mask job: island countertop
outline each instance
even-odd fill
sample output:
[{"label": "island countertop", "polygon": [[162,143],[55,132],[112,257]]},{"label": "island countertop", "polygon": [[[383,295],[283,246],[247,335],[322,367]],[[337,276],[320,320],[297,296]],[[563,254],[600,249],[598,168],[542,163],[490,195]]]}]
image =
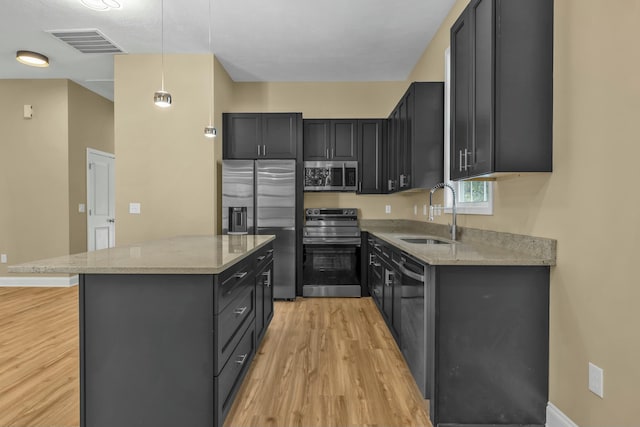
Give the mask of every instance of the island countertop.
[{"label": "island countertop", "polygon": [[95,251],[29,262],[8,267],[10,273],[57,273],[80,274],[219,274],[276,238],[272,235],[203,235],[199,236],[182,236],[144,242]]}]

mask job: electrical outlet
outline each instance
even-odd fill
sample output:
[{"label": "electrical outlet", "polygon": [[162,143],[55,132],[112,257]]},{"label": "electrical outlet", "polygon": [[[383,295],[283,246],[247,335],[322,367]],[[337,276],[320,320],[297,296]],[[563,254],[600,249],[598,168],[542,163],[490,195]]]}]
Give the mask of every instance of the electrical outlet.
[{"label": "electrical outlet", "polygon": [[390,214],[391,212],[391,205],[386,205],[385,208],[385,212],[386,214]]},{"label": "electrical outlet", "polygon": [[590,391],[602,398],[603,398],[603,370],[597,366],[589,362],[589,384],[588,386]]},{"label": "electrical outlet", "polygon": [[0,263],[6,264],[8,262],[7,259],[7,254],[0,254]]},{"label": "electrical outlet", "polygon": [[139,203],[130,203],[129,206],[129,213],[132,214],[140,214],[141,212],[141,204]]},{"label": "electrical outlet", "polygon": [[81,213],[85,213],[86,208],[85,204],[81,203],[78,206],[78,212]]}]

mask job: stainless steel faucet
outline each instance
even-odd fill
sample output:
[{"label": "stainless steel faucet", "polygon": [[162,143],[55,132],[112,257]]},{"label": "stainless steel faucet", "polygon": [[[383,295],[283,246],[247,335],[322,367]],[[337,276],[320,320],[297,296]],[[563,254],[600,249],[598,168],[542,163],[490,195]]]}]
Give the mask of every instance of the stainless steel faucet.
[{"label": "stainless steel faucet", "polygon": [[448,188],[451,190],[453,199],[452,206],[452,223],[450,231],[451,231],[451,239],[455,241],[456,239],[456,194],[454,189],[451,185],[444,183],[439,183],[432,187],[430,191],[429,198],[429,214],[428,221],[434,221],[433,208],[432,201],[432,197],[435,192],[436,191],[441,188]]}]

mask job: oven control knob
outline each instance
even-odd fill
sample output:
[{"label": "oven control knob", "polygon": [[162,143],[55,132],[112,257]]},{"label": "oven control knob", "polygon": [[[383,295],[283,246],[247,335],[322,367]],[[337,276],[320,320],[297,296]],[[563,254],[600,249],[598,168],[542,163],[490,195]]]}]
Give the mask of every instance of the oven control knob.
[{"label": "oven control knob", "polygon": [[306,211],[306,215],[312,215],[313,211],[312,209],[307,209]]},{"label": "oven control knob", "polygon": [[313,212],[314,215],[319,215],[320,213],[319,209],[314,209]]}]

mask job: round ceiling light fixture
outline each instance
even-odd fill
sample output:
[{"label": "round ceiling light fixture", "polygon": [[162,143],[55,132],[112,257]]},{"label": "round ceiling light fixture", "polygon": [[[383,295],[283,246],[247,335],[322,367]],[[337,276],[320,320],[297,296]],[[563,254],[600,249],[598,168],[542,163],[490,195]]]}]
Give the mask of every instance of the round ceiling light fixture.
[{"label": "round ceiling light fixture", "polygon": [[39,53],[25,50],[20,50],[16,52],[16,59],[20,62],[26,65],[37,67],[49,67],[49,60],[46,56]]},{"label": "round ceiling light fixture", "polygon": [[81,3],[86,7],[93,10],[100,11],[107,11],[113,9],[121,9],[122,7],[120,3],[116,0],[80,0]]}]

